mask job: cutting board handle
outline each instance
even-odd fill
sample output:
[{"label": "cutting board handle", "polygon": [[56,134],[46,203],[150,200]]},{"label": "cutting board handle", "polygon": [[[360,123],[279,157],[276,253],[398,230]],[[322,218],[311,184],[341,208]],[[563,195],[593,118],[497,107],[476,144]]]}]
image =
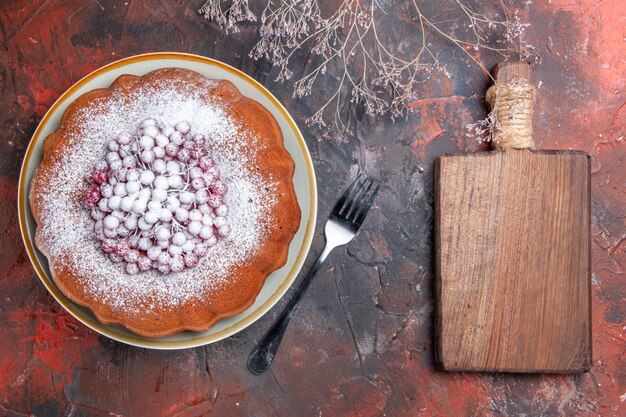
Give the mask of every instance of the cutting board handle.
[{"label": "cutting board handle", "polygon": [[488,90],[486,94],[486,100],[490,107],[492,120],[494,127],[493,137],[491,142],[494,149],[523,149],[534,148],[532,120],[534,101],[534,89],[531,79],[531,65],[526,61],[500,62],[494,69],[495,83]]}]

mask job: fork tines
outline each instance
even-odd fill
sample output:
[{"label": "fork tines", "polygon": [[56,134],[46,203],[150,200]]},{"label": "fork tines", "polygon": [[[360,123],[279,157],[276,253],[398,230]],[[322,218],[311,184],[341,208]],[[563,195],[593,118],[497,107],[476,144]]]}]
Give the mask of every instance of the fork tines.
[{"label": "fork tines", "polygon": [[341,197],[332,211],[332,215],[351,222],[359,228],[371,207],[379,189],[379,184],[369,178],[359,174],[347,190]]}]

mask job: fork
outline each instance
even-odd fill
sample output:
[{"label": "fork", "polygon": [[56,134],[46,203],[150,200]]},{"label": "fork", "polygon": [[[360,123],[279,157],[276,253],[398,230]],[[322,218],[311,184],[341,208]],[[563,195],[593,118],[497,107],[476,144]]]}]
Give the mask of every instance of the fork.
[{"label": "fork", "polygon": [[330,252],[337,247],[347,244],[356,236],[377,194],[379,186],[376,182],[359,174],[334,207],[324,227],[326,245],[316,262],[299,285],[293,298],[270,329],[257,345],[248,358],[247,366],[251,373],[258,375],[266,371],[270,366],[277,352],[286,329],[298,306],[299,302],[303,297],[313,278],[320,269]]}]

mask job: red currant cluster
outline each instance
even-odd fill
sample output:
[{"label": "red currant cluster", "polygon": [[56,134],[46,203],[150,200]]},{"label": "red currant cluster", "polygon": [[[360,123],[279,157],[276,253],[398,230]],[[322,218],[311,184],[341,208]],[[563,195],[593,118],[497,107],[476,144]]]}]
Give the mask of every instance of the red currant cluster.
[{"label": "red currant cluster", "polygon": [[187,268],[195,267],[202,256],[222,238],[231,234],[227,218],[228,212],[224,199],[227,189],[213,160],[206,152],[206,138],[201,134],[192,134],[189,123],[182,121],[173,126],[149,118],[142,122],[138,136],[125,131],[107,143],[108,150],[105,159],[97,162],[92,173],[86,177],[88,188],[84,195],[83,205],[91,211],[91,216],[96,222],[94,228],[95,235],[112,261],[125,263],[126,272],[132,274],[156,268],[163,273],[180,272]]}]

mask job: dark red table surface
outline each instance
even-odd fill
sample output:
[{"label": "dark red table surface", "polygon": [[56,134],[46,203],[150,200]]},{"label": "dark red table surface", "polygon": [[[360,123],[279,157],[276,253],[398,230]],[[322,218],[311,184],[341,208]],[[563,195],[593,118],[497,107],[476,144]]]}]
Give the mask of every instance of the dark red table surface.
[{"label": "dark red table surface", "polygon": [[[434,79],[425,83],[408,122],[364,119],[357,126],[357,134],[341,142],[321,141],[302,123],[323,95],[322,86],[308,102],[292,99],[289,86],[274,83],[275,72],[267,62],[255,62],[247,56],[258,35],[253,24],[239,33],[228,37],[196,13],[202,0],[152,1],[17,1],[3,0],[0,6],[0,128],[0,324],[0,416],[203,416],[357,416],[626,415],[625,315],[626,219],[626,139],[626,86],[625,7],[622,0],[538,0],[529,9],[519,2],[522,17],[531,23],[526,36],[544,60],[536,69],[536,79],[541,82],[535,120],[536,142],[543,149],[581,149],[592,157],[593,370],[577,376],[446,373],[435,370],[433,354],[432,248],[432,159],[443,153],[486,149],[465,135],[465,125],[484,116],[483,95],[488,82],[478,68],[465,64],[462,55],[447,55],[452,79]],[[39,121],[58,95],[90,71],[120,58],[153,51],[182,51],[213,57],[239,68],[265,84],[287,107],[303,129],[318,175],[320,220],[312,251],[318,253],[323,243],[318,228],[357,167],[381,179],[384,188],[358,240],[330,255],[330,262],[317,277],[288,332],[271,371],[255,377],[245,369],[246,356],[277,315],[278,307],[242,333],[212,345],[183,351],[161,352],[134,348],[101,337],[72,318],[49,295],[31,267],[21,241],[17,219],[16,200],[18,174],[24,151]],[[496,56],[483,57],[487,67],[496,63]]]}]

